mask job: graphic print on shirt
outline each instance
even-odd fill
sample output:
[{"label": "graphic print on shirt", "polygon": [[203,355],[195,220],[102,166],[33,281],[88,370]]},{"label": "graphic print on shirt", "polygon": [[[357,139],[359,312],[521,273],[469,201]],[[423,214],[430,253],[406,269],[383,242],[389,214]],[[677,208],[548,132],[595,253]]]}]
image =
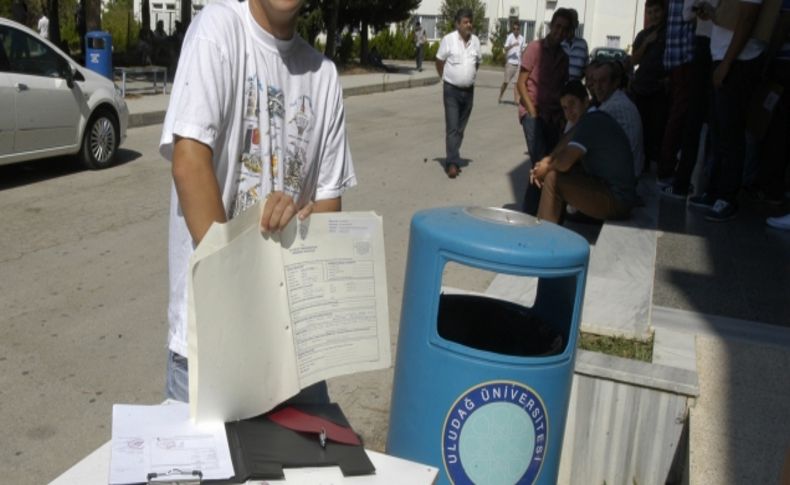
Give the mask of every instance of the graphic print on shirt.
[{"label": "graphic print on shirt", "polygon": [[[311,97],[304,95],[297,96],[294,101],[286,105],[285,94],[279,87],[268,85],[265,89],[265,118],[261,119],[261,100],[264,88],[256,76],[252,75],[247,80],[245,90],[244,141],[238,178],[238,188],[236,197],[232,205],[232,217],[236,216],[272,191],[281,190],[297,201],[303,184],[303,171],[307,163],[307,147],[313,127],[314,116]],[[286,117],[290,118],[286,125]]]},{"label": "graphic print on shirt", "polygon": [[260,98],[257,77],[253,75],[248,77],[245,86],[245,109],[243,121],[244,131],[243,147],[238,179],[238,192],[232,204],[231,217],[235,217],[241,213],[248,207],[254,204],[260,197],[258,192],[263,171],[261,152],[261,140],[259,123],[260,105]]},{"label": "graphic print on shirt", "polygon": [[295,113],[288,123],[296,128],[296,136],[289,136],[290,139],[286,162],[286,170],[283,181],[284,191],[296,199],[302,188],[302,177],[303,169],[306,163],[306,153],[307,135],[312,131],[313,119],[312,99],[308,96],[302,95],[292,104]]}]

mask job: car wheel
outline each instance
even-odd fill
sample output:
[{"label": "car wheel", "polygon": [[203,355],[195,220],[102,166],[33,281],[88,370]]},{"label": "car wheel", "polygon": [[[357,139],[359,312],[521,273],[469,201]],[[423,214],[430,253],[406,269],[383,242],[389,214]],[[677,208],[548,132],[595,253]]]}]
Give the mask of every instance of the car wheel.
[{"label": "car wheel", "polygon": [[80,153],[80,159],[85,166],[90,169],[101,169],[111,166],[114,160],[118,147],[119,140],[118,131],[118,123],[114,115],[108,110],[100,110],[92,115],[87,125],[83,136],[83,140]]}]

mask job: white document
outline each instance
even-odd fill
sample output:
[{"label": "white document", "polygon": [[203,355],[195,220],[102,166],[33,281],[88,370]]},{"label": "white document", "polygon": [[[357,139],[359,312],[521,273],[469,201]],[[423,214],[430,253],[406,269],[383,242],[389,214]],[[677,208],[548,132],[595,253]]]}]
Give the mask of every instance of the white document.
[{"label": "white document", "polygon": [[248,418],[266,412],[311,384],[340,375],[389,367],[391,363],[382,218],[371,212],[346,212],[313,214],[305,222],[294,219],[281,234],[264,236],[259,229],[260,203],[227,224],[213,224],[191,259],[189,302],[189,348],[190,414],[197,421],[228,421]]},{"label": "white document", "polygon": [[196,424],[191,422],[187,403],[173,403],[149,406],[114,404],[113,409],[110,469],[109,484],[147,483],[147,473],[165,473],[173,469],[185,471],[201,470],[204,480],[217,479],[228,479],[234,475],[224,423],[220,422]]}]

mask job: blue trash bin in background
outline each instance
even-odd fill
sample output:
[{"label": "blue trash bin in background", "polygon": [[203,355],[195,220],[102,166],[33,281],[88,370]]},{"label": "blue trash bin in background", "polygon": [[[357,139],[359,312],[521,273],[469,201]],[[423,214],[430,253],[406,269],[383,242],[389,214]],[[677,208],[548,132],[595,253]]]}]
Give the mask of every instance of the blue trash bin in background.
[{"label": "blue trash bin in background", "polygon": [[[556,484],[569,399],[589,256],[589,245],[584,238],[555,224],[543,222],[525,214],[504,209],[455,207],[420,211],[412,219],[390,415],[387,453],[439,467],[441,484]],[[497,273],[538,277],[534,306],[528,307],[484,296],[441,294],[442,274],[448,261]]]},{"label": "blue trash bin in background", "polygon": [[102,31],[91,31],[86,34],[85,51],[85,67],[111,80],[113,79],[112,64],[112,37],[108,32]]}]

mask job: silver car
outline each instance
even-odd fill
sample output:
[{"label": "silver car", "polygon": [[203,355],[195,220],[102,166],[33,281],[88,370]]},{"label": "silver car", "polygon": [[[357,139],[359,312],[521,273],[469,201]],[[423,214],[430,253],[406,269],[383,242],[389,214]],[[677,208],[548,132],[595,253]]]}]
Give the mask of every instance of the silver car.
[{"label": "silver car", "polygon": [[112,81],[77,64],[53,44],[25,26],[0,17],[0,165],[54,156],[78,154],[80,161],[90,169],[100,169],[112,165],[119,146],[125,139],[128,122],[128,108]]}]

